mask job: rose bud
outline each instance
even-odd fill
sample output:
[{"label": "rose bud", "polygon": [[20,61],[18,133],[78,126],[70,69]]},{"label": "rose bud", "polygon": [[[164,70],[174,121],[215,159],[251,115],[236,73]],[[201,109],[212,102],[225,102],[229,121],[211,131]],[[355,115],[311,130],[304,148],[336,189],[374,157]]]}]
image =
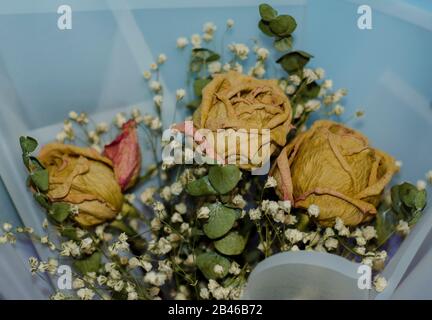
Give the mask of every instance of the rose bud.
[{"label": "rose bud", "polygon": [[277,192],[281,198],[292,201],[296,207],[306,209],[313,204],[319,206],[319,214],[316,220],[321,226],[332,226],[339,216],[347,226],[355,226],[369,220],[376,214],[382,191],[389,182],[396,171],[395,160],[385,153],[370,146],[367,138],[358,132],[332,121],[322,120],[315,122],[309,130],[300,134],[288,145],[283,149],[272,168],[271,174],[278,181]]},{"label": "rose bud", "polygon": [[[195,129],[209,129],[216,135],[219,129],[234,129],[240,141],[230,146],[218,147],[220,141],[215,141],[215,149],[219,157],[226,159],[249,160],[240,162],[240,167],[247,170],[254,169],[253,157],[265,152],[268,159],[274,151],[285,146],[287,135],[291,128],[292,111],[289,99],[278,85],[277,80],[261,80],[232,71],[222,74],[217,74],[210,83],[205,86],[202,92],[202,103],[192,116]],[[269,129],[269,141],[265,141],[259,132],[260,137],[250,134],[252,129],[260,130]],[[247,141],[247,146],[242,148],[241,141]],[[268,147],[268,152],[264,150],[264,146]],[[227,135],[233,136],[234,132]],[[257,144],[257,149],[252,145]],[[253,147],[255,151],[251,153]]]},{"label": "rose bud", "polygon": [[114,168],[115,176],[123,192],[134,185],[139,177],[141,166],[141,154],[136,127],[136,123],[134,120],[130,120],[122,126],[122,132],[118,135],[114,141],[104,147],[103,155],[109,158],[113,162]]},{"label": "rose bud", "polygon": [[49,172],[49,189],[47,195],[51,202],[66,202],[77,206],[78,210],[78,214],[74,215],[74,219],[83,226],[90,226],[102,223],[115,217],[121,209],[123,201],[123,196],[120,187],[115,178],[111,161],[107,158],[102,156],[93,149],[80,147],[58,143],[52,143],[44,146],[39,155],[39,159]]}]

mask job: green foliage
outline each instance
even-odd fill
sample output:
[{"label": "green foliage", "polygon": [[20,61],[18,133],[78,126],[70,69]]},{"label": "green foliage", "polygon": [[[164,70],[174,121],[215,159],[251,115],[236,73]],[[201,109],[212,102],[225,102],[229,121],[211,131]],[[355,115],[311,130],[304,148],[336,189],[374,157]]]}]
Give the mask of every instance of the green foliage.
[{"label": "green foliage", "polygon": [[191,72],[196,72],[194,73],[201,71],[204,65],[211,62],[216,61],[220,59],[220,55],[217,53],[209,49],[205,48],[196,48],[192,50],[191,58],[189,68]]},{"label": "green foliage", "polygon": [[82,275],[86,275],[88,273],[93,272],[97,272],[101,266],[102,254],[99,252],[95,252],[90,256],[84,259],[78,260],[74,262],[74,266]]},{"label": "green foliage", "polygon": [[274,48],[281,52],[290,50],[292,47],[292,36],[288,36],[288,37],[277,39],[274,42]]},{"label": "green foliage", "polygon": [[70,204],[63,202],[53,202],[49,211],[51,217],[56,221],[60,223],[67,219],[71,212],[71,208]]},{"label": "green foliage", "polygon": [[306,52],[302,51],[294,51],[286,54],[279,58],[276,62],[279,63],[286,72],[291,73],[295,72],[299,70],[302,70],[303,68],[309,61],[313,56]]},{"label": "green foliage", "polygon": [[199,78],[194,80],[193,89],[194,87],[194,92],[195,96],[200,97],[202,97],[202,91],[205,86],[213,79],[209,78]]},{"label": "green foliage", "polygon": [[278,13],[276,10],[269,5],[267,4],[260,4],[259,7],[259,12],[261,17],[263,21],[268,22],[269,22],[276,18]]},{"label": "green foliage", "polygon": [[296,29],[297,25],[295,20],[292,16],[286,15],[280,15],[275,18],[269,22],[269,26],[272,32],[278,36],[280,37],[284,37],[288,36]]},{"label": "green foliage", "polygon": [[38,143],[34,138],[27,136],[21,136],[19,140],[23,155],[24,154],[29,154],[36,150]]},{"label": "green foliage", "polygon": [[218,193],[212,185],[209,180],[209,176],[205,176],[193,181],[192,181],[187,184],[186,189],[185,189],[187,193],[193,196],[200,196],[215,195]]},{"label": "green foliage", "polygon": [[245,248],[247,240],[247,239],[240,234],[236,231],[232,231],[227,235],[223,238],[219,240],[214,243],[216,249],[221,253],[227,255],[238,255],[242,253]]},{"label": "green foliage", "polygon": [[237,211],[233,209],[227,207],[220,203],[209,204],[208,208],[210,209],[209,218],[207,222],[203,227],[204,233],[211,239],[215,239],[220,237],[226,234],[233,226],[236,220],[237,216]]},{"label": "green foliage", "polygon": [[215,165],[210,168],[208,176],[211,184],[214,188],[217,191],[221,194],[225,194],[234,189],[241,178],[241,172],[237,166],[233,165],[229,165],[223,166]]},{"label": "green foliage", "polygon": [[49,178],[48,171],[45,169],[39,169],[29,174],[32,182],[35,186],[37,188],[41,191],[44,192],[48,191],[49,185]]},{"label": "green foliage", "polygon": [[[228,273],[230,266],[230,261],[226,258],[220,255],[215,252],[204,252],[206,253],[199,254],[196,259],[197,266],[199,269],[207,279],[220,279],[225,277]],[[222,266],[224,272],[220,273],[216,273],[213,268],[217,265]]]}]

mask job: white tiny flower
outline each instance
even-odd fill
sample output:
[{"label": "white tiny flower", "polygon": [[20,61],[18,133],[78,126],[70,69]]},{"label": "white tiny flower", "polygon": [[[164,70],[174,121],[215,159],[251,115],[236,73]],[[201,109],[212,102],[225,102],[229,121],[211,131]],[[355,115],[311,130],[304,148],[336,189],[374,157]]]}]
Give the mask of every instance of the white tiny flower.
[{"label": "white tiny flower", "polygon": [[333,108],[333,113],[338,116],[342,115],[344,113],[345,109],[342,105],[338,104]]},{"label": "white tiny flower", "polygon": [[179,37],[177,40],[177,47],[181,49],[187,46],[189,42],[187,38],[183,37]]},{"label": "white tiny flower", "polygon": [[291,83],[296,86],[300,85],[301,81],[300,77],[297,75],[290,75],[292,76],[288,76],[290,77],[288,78]]},{"label": "white tiny flower", "polygon": [[229,269],[229,273],[232,274],[236,275],[240,274],[241,270],[240,266],[237,262],[233,261],[235,262],[232,262]]},{"label": "white tiny flower", "polygon": [[94,296],[94,292],[90,289],[86,288],[82,288],[77,291],[77,293],[78,297],[82,300],[91,300]]},{"label": "white tiny flower", "polygon": [[67,138],[67,136],[66,132],[63,131],[59,133],[56,136],[56,141],[59,142],[63,143]]},{"label": "white tiny flower", "polygon": [[212,22],[206,22],[203,26],[203,31],[204,33],[213,34],[217,29],[216,25]]},{"label": "white tiny flower", "polygon": [[200,208],[197,213],[197,218],[200,219],[205,219],[209,218],[210,209],[208,207],[204,206]]},{"label": "white tiny flower", "polygon": [[216,264],[213,269],[213,270],[215,273],[220,275],[224,273],[224,269],[221,265],[217,264]]},{"label": "white tiny flower", "polygon": [[183,222],[183,220],[182,216],[178,213],[177,212],[173,214],[171,218],[171,222],[174,223],[179,223]]},{"label": "white tiny flower", "polygon": [[304,69],[303,70],[303,75],[306,79],[306,81],[308,84],[313,82],[314,81],[318,80],[318,77],[313,70],[306,68]]},{"label": "white tiny flower", "polygon": [[218,72],[220,72],[222,68],[222,64],[218,61],[213,61],[208,64],[208,70],[210,74],[220,73]]},{"label": "white tiny flower", "polygon": [[311,99],[313,100],[309,100],[305,105],[305,110],[309,112],[312,111],[316,111],[320,109],[321,103],[320,101],[316,99]]},{"label": "white tiny flower", "polygon": [[151,204],[153,201],[153,196],[156,190],[155,188],[147,188],[140,196],[140,200],[145,204]]},{"label": "white tiny flower", "polygon": [[191,43],[194,48],[200,48],[201,46],[201,36],[198,34],[193,34],[191,37]]},{"label": "white tiny flower", "polygon": [[290,213],[291,209],[292,206],[291,201],[287,200],[283,200],[285,201],[278,201],[279,208],[283,210],[284,212],[289,213]]},{"label": "white tiny flower", "polygon": [[121,128],[126,122],[127,121],[123,113],[117,113],[115,117],[115,123],[118,128]]},{"label": "white tiny flower", "polygon": [[175,210],[181,214],[185,214],[187,211],[187,207],[185,203],[180,203],[175,205]]},{"label": "white tiny flower", "polygon": [[269,55],[269,51],[265,48],[261,47],[256,50],[256,53],[259,59],[264,60],[266,60],[267,59]]},{"label": "white tiny flower", "polygon": [[12,225],[9,223],[6,222],[2,224],[4,225],[2,226],[4,231],[7,232],[8,232],[12,229]]},{"label": "white tiny flower", "polygon": [[229,63],[225,63],[222,68],[225,72],[227,72],[231,70],[231,65]]},{"label": "white tiny flower", "polygon": [[423,180],[418,180],[416,184],[417,189],[420,191],[425,190],[427,186],[427,183]]},{"label": "white tiny flower", "polygon": [[208,289],[206,288],[201,288],[200,291],[200,298],[204,299],[205,300],[209,300],[210,298],[210,294]]},{"label": "white tiny flower", "polygon": [[295,109],[295,113],[294,118],[296,119],[300,118],[304,111],[304,106],[302,104],[298,104]]},{"label": "white tiny flower", "polygon": [[238,194],[232,199],[232,203],[237,207],[242,209],[243,208],[246,206],[246,202],[242,196],[243,195]]},{"label": "white tiny flower", "polygon": [[163,97],[160,95],[155,95],[153,98],[153,100],[155,104],[157,107],[161,107],[163,102]]},{"label": "white tiny flower", "polygon": [[335,221],[335,224],[334,229],[336,229],[337,230],[339,235],[342,236],[346,236],[346,237],[350,235],[350,231],[349,230],[344,224],[342,219],[338,217],[337,217]]},{"label": "white tiny flower", "polygon": [[84,288],[85,286],[85,284],[83,280],[79,278],[78,278],[74,279],[74,280],[72,284],[73,289],[77,289]]},{"label": "white tiny flower", "polygon": [[429,170],[426,174],[426,178],[429,183],[432,184],[432,170]]},{"label": "white tiny flower", "polygon": [[154,71],[155,71],[159,68],[158,67],[157,63],[151,63],[150,65],[150,69]]},{"label": "white tiny flower", "polygon": [[144,71],[143,73],[143,77],[147,80],[149,80],[151,77],[151,72],[149,71]]},{"label": "white tiny flower", "polygon": [[167,57],[166,55],[162,53],[162,54],[159,55],[157,61],[158,64],[162,64],[166,62],[167,61]]},{"label": "white tiny flower", "polygon": [[292,85],[288,85],[285,90],[285,92],[287,95],[291,95],[295,93],[296,89],[296,86]]},{"label": "white tiny flower", "polygon": [[358,246],[365,246],[367,242],[365,238],[362,236],[358,236],[360,237],[356,237],[356,242]]},{"label": "white tiny flower", "polygon": [[257,220],[261,219],[261,213],[260,209],[256,208],[257,209],[250,209],[248,215],[249,213],[250,220]]},{"label": "white tiny flower", "polygon": [[400,220],[397,226],[396,225],[396,230],[406,236],[407,235],[409,234],[410,230],[409,224],[405,221],[404,220]]},{"label": "white tiny flower", "polygon": [[207,42],[211,42],[209,41],[213,40],[213,34],[209,33],[204,33],[202,37],[203,40]]},{"label": "white tiny flower", "polygon": [[154,118],[151,123],[150,126],[151,129],[153,130],[157,130],[161,128],[162,126],[161,120],[158,118]]},{"label": "white tiny flower", "polygon": [[181,182],[174,182],[170,187],[171,193],[176,196],[180,195],[183,190],[183,186],[182,186]]},{"label": "white tiny flower", "polygon": [[227,28],[231,28],[233,27],[235,22],[234,21],[233,19],[228,19],[226,23],[227,27]]},{"label": "white tiny flower", "polygon": [[377,238],[377,233],[374,227],[372,226],[367,226],[362,229],[363,238],[364,237],[366,241],[368,241],[374,238]]},{"label": "white tiny flower", "polygon": [[149,83],[149,85],[150,89],[155,92],[159,92],[160,91],[162,87],[160,83],[160,82],[154,80]]},{"label": "white tiny flower", "polygon": [[316,205],[313,204],[309,206],[307,211],[309,215],[309,216],[317,218],[318,217],[320,212],[320,208]]},{"label": "white tiny flower", "polygon": [[185,96],[186,95],[186,91],[183,89],[179,89],[177,90],[176,91],[176,100],[178,101],[182,100]]},{"label": "white tiny flower", "polygon": [[78,113],[74,111],[70,111],[68,115],[71,120],[77,120],[78,117]]},{"label": "white tiny flower", "polygon": [[240,43],[233,43],[228,46],[228,49],[235,54],[238,58],[242,60],[246,60],[248,57],[249,52],[249,48],[244,44]]},{"label": "white tiny flower", "polygon": [[375,289],[378,292],[383,292],[384,290],[387,286],[387,281],[383,276],[379,275],[378,275],[374,278],[373,282]]},{"label": "white tiny flower", "polygon": [[325,241],[324,245],[328,250],[332,250],[337,248],[338,246],[338,240],[334,238],[329,238]]},{"label": "white tiny flower", "polygon": [[268,176],[267,180],[264,186],[264,188],[273,188],[277,186],[277,182],[275,178],[271,176]]},{"label": "white tiny flower", "polygon": [[326,80],[325,79],[322,85],[322,88],[327,89],[331,89],[333,86],[333,81],[329,79]]},{"label": "white tiny flower", "polygon": [[323,79],[325,75],[325,70],[322,68],[316,68],[314,71],[318,78],[319,79]]},{"label": "white tiny flower", "polygon": [[301,241],[302,240],[304,235],[303,234],[302,232],[296,229],[288,229],[285,231],[285,235],[288,240],[293,244],[294,244]]},{"label": "white tiny flower", "polygon": [[403,162],[399,160],[395,161],[396,168],[397,167],[400,171],[401,166],[402,168]]}]

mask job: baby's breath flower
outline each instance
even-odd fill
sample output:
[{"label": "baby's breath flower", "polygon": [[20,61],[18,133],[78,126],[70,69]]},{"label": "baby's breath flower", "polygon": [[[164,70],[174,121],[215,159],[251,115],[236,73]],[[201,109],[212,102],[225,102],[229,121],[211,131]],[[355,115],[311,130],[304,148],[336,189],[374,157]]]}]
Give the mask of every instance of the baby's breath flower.
[{"label": "baby's breath flower", "polygon": [[150,79],[152,75],[150,71],[144,71],[143,73],[143,77],[147,80],[148,80]]},{"label": "baby's breath flower", "polygon": [[195,48],[200,48],[201,46],[201,36],[198,34],[193,34],[191,37],[191,43],[194,49]]},{"label": "baby's breath flower", "polygon": [[157,117],[156,117],[151,121],[150,128],[153,130],[158,130],[162,127],[162,123],[160,119]]},{"label": "baby's breath flower", "polygon": [[153,202],[153,198],[155,191],[156,193],[156,188],[152,187],[145,189],[142,193],[141,192],[140,199],[143,203],[148,205],[152,203]]},{"label": "baby's breath flower", "polygon": [[423,180],[418,180],[416,184],[417,189],[420,191],[425,190],[427,186],[427,183]]},{"label": "baby's breath flower", "polygon": [[12,225],[9,223],[6,222],[2,224],[4,225],[2,226],[4,231],[7,232],[8,232],[12,229]]},{"label": "baby's breath flower", "polygon": [[384,290],[387,286],[387,281],[384,277],[380,275],[376,275],[374,278],[373,283],[374,286],[376,291],[379,292],[383,292]]},{"label": "baby's breath flower", "polygon": [[432,170],[429,170],[426,174],[426,178],[429,183],[432,184]]},{"label": "baby's breath flower", "polygon": [[70,111],[68,115],[69,117],[69,119],[76,121],[78,118],[78,113],[74,111]]},{"label": "baby's breath flower", "polygon": [[297,75],[291,75],[290,77],[289,75],[288,81],[289,79],[290,83],[296,86],[300,85],[301,81],[301,78]]},{"label": "baby's breath flower", "polygon": [[151,63],[150,65],[150,69],[154,71],[155,71],[159,68],[158,67],[157,63]]},{"label": "baby's breath flower", "polygon": [[301,241],[303,238],[304,234],[300,231],[296,229],[287,229],[285,232],[285,237],[293,244],[294,244]]},{"label": "baby's breath flower", "polygon": [[213,270],[215,273],[220,275],[224,273],[224,269],[221,265],[217,264],[216,264],[213,269]]},{"label": "baby's breath flower", "polygon": [[397,226],[396,225],[396,230],[406,236],[407,235],[409,234],[410,230],[409,224],[405,221],[403,220],[399,220],[399,222]]},{"label": "baby's breath flower", "polygon": [[213,34],[217,29],[216,25],[212,22],[206,22],[203,26],[203,31],[204,33]]},{"label": "baby's breath flower", "polygon": [[157,62],[158,64],[162,64],[166,62],[167,60],[167,56],[165,54],[161,53],[158,57]]},{"label": "baby's breath flower", "polygon": [[321,103],[320,101],[316,99],[313,99],[306,102],[305,106],[305,110],[309,112],[312,111],[316,111],[320,109]]},{"label": "baby's breath flower", "polygon": [[273,188],[277,186],[277,182],[275,178],[271,176],[268,176],[267,180],[264,186],[264,188]]},{"label": "baby's breath flower", "polygon": [[345,109],[342,105],[338,104],[333,108],[333,113],[338,116],[342,115],[344,113]]},{"label": "baby's breath flower", "polygon": [[233,19],[228,19],[226,23],[227,28],[229,29],[233,27],[235,22],[234,21]]},{"label": "baby's breath flower", "polygon": [[309,206],[307,211],[309,215],[309,216],[317,218],[318,217],[320,212],[320,208],[316,205],[313,204]]},{"label": "baby's breath flower", "polygon": [[295,111],[294,118],[296,119],[300,118],[304,111],[304,106],[301,104],[297,104],[296,109],[295,107]]},{"label": "baby's breath flower", "polygon": [[155,286],[159,287],[163,285],[167,279],[167,277],[166,275],[162,273],[158,273],[154,271],[149,271],[144,277],[144,282],[151,284]]},{"label": "baby's breath flower", "polygon": [[160,108],[161,107],[163,102],[163,98],[162,95],[155,95],[153,98],[153,100],[156,106]]},{"label": "baby's breath flower", "polygon": [[254,208],[256,209],[250,209],[248,213],[251,220],[257,220],[261,219],[261,210],[258,208]]},{"label": "baby's breath flower", "polygon": [[400,170],[401,166],[402,168],[403,162],[400,160],[396,160],[395,163],[396,167]]},{"label": "baby's breath flower", "polygon": [[285,89],[285,93],[288,95],[290,95],[294,94],[296,90],[296,86],[292,85],[288,85]]},{"label": "baby's breath flower", "polygon": [[213,34],[209,33],[204,33],[202,37],[203,40],[207,42],[209,42],[213,40]]},{"label": "baby's breath flower", "polygon": [[222,68],[222,64],[218,61],[213,61],[208,64],[208,70],[210,74],[220,73],[218,72],[220,72]]},{"label": "baby's breath flower", "polygon": [[337,217],[335,221],[335,224],[334,229],[338,231],[338,233],[340,236],[344,236],[346,237],[350,235],[350,233],[349,228],[344,225],[343,220],[339,217]]},{"label": "baby's breath flower", "polygon": [[150,89],[155,92],[159,92],[160,91],[162,87],[159,81],[152,80],[149,84]]},{"label": "baby's breath flower", "polygon": [[318,78],[319,79],[323,79],[325,75],[325,70],[322,68],[316,68],[314,71]]},{"label": "baby's breath flower", "polygon": [[121,128],[126,122],[127,121],[123,113],[117,113],[115,117],[115,123],[118,128]]},{"label": "baby's breath flower", "polygon": [[177,47],[181,49],[187,46],[189,42],[187,38],[183,37],[179,37],[177,40],[176,45],[177,43]]},{"label": "baby's breath flower", "polygon": [[204,287],[200,289],[200,298],[204,299],[205,300],[209,300],[210,298],[210,294],[208,289]]},{"label": "baby's breath flower", "polygon": [[182,216],[178,213],[177,212],[173,214],[171,218],[171,222],[174,223],[179,223],[183,222],[183,220]]},{"label": "baby's breath flower", "polygon": [[334,238],[327,238],[329,239],[325,240],[324,245],[328,250],[332,250],[337,248],[338,246],[338,240]]},{"label": "baby's breath flower", "polygon": [[256,50],[257,57],[261,60],[265,60],[267,59],[269,55],[269,51],[265,48],[261,47]]},{"label": "baby's breath flower", "polygon": [[243,208],[246,206],[246,202],[243,197],[242,195],[238,194],[232,199],[232,203],[237,207],[242,209]]},{"label": "baby's breath flower", "polygon": [[240,266],[237,262],[233,261],[230,266],[229,271],[230,274],[236,275],[240,274],[241,270]]},{"label": "baby's breath flower", "polygon": [[197,218],[200,219],[208,219],[209,217],[210,209],[206,206],[204,206],[200,208],[197,213]]},{"label": "baby's breath flower", "polygon": [[242,60],[246,60],[248,57],[249,52],[249,48],[244,44],[240,43],[233,43],[228,46],[228,49],[235,54],[238,58]]},{"label": "baby's breath flower", "polygon": [[74,289],[78,289],[83,288],[85,287],[85,283],[82,279],[78,278],[75,278],[72,283],[73,290]]},{"label": "baby's breath flower", "polygon": [[322,88],[327,89],[331,89],[333,86],[333,81],[329,79],[327,79],[323,81]]},{"label": "baby's breath flower", "polygon": [[186,91],[183,89],[177,89],[176,92],[176,100],[178,101],[182,100],[185,96],[186,95]]},{"label": "baby's breath flower", "polygon": [[185,214],[187,211],[187,207],[185,203],[179,203],[174,206],[175,210],[181,214]]},{"label": "baby's breath flower", "polygon": [[368,241],[374,238],[377,238],[377,233],[374,227],[372,226],[367,226],[363,228],[362,229],[362,234],[366,241]]},{"label": "baby's breath flower", "polygon": [[93,299],[94,295],[95,295],[93,291],[90,289],[86,288],[82,288],[77,291],[77,296],[82,300],[89,300]]}]

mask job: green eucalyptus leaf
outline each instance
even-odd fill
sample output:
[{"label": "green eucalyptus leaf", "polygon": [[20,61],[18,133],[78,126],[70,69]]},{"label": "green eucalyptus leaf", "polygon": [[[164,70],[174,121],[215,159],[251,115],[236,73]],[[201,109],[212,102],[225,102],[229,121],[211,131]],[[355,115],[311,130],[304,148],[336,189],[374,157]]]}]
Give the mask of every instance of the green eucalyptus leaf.
[{"label": "green eucalyptus leaf", "polygon": [[121,220],[114,220],[114,221],[110,223],[110,227],[111,227],[125,233],[128,237],[136,236],[137,234],[131,227],[127,225]]},{"label": "green eucalyptus leaf", "polygon": [[51,206],[46,195],[43,194],[38,192],[35,192],[33,195],[34,199],[44,208],[46,209],[50,209]]},{"label": "green eucalyptus leaf", "polygon": [[379,207],[376,217],[375,227],[377,234],[377,240],[379,244],[385,243],[394,232],[399,220],[396,213],[392,209],[391,207],[384,205]]},{"label": "green eucalyptus leaf", "polygon": [[271,30],[268,24],[262,20],[260,20],[258,24],[259,29],[266,35],[272,37],[276,36]]},{"label": "green eucalyptus leaf", "polygon": [[404,205],[409,206],[407,207],[414,208],[415,206],[415,199],[419,191],[418,190],[415,186],[409,183],[406,182],[399,185],[399,194],[400,198]]},{"label": "green eucalyptus leaf", "polygon": [[204,224],[203,229],[204,233],[211,239],[215,239],[220,237],[226,234],[233,226],[236,220],[237,216],[237,211],[233,209],[227,207],[220,203],[215,203],[208,206],[210,211],[208,220],[206,224]]},{"label": "green eucalyptus leaf", "polygon": [[236,231],[232,231],[234,232],[231,232],[223,238],[219,240],[214,243],[216,249],[221,253],[227,255],[238,255],[242,253],[246,245],[247,239],[241,235]]},{"label": "green eucalyptus leaf", "polygon": [[191,109],[196,109],[200,106],[201,102],[201,99],[197,99],[190,101],[186,106]]},{"label": "green eucalyptus leaf", "polygon": [[292,47],[292,37],[290,36],[274,40],[274,46],[277,50],[282,52],[285,51],[290,50]]},{"label": "green eucalyptus leaf", "polygon": [[268,22],[276,18],[278,13],[276,10],[269,5],[267,4],[260,4],[259,7],[259,11],[260,15],[263,20]]},{"label": "green eucalyptus leaf", "polygon": [[209,180],[209,176],[205,176],[196,180],[189,182],[186,187],[186,192],[191,195],[194,196],[202,196],[213,195],[217,195],[218,193],[212,185]]},{"label": "green eucalyptus leaf", "polygon": [[309,61],[312,56],[313,58],[313,56],[303,51],[294,51],[289,53],[288,53],[279,58],[276,62],[280,64],[281,64],[282,68],[289,73],[295,72],[295,71],[303,69],[303,68]]},{"label": "green eucalyptus leaf", "polygon": [[196,48],[192,50],[192,55],[195,60],[203,62],[211,62],[216,61],[220,59],[220,55],[217,53],[209,49],[205,48]]},{"label": "green eucalyptus leaf", "polygon": [[227,165],[223,166],[215,165],[210,168],[208,176],[211,184],[214,188],[216,190],[221,194],[225,194],[234,189],[241,178],[241,172],[237,166],[233,165]]},{"label": "green eucalyptus leaf", "polygon": [[35,171],[30,174],[31,180],[36,187],[43,192],[44,192],[48,191],[49,183],[49,177],[48,170],[44,169],[40,169]]},{"label": "green eucalyptus leaf", "polygon": [[202,97],[202,91],[205,86],[212,81],[210,80],[212,79],[206,78],[195,79],[193,86],[195,95],[198,97]]},{"label": "green eucalyptus leaf", "polygon": [[86,275],[87,273],[96,272],[100,269],[101,265],[102,255],[100,252],[96,252],[87,258],[80,260],[75,261],[73,265],[82,275]]},{"label": "green eucalyptus leaf", "polygon": [[292,16],[288,15],[280,15],[275,18],[269,22],[269,26],[272,31],[272,32],[281,37],[284,37],[289,35],[296,29],[297,25],[297,24],[295,20]]},{"label": "green eucalyptus leaf", "polygon": [[[230,261],[226,258],[220,255],[215,252],[207,252],[198,255],[196,259],[197,266],[207,279],[217,279],[224,278],[228,273],[230,266]],[[224,272],[220,273],[216,273],[213,268],[217,265],[222,266]]]},{"label": "green eucalyptus leaf", "polygon": [[415,197],[414,204],[415,208],[418,210],[422,210],[425,208],[427,201],[427,194],[426,190],[420,190],[422,191],[418,191]]},{"label": "green eucalyptus leaf", "polygon": [[36,150],[38,144],[37,140],[31,137],[27,136],[21,136],[19,140],[20,141],[20,145],[23,153],[26,154],[30,153]]},{"label": "green eucalyptus leaf", "polygon": [[69,203],[61,202],[54,202],[51,206],[50,212],[50,216],[56,221],[60,223],[67,219],[71,212],[71,207]]},{"label": "green eucalyptus leaf", "polygon": [[60,234],[64,237],[69,238],[67,239],[78,241],[80,240],[77,234],[76,229],[77,228],[71,227],[66,227],[60,231]]}]

